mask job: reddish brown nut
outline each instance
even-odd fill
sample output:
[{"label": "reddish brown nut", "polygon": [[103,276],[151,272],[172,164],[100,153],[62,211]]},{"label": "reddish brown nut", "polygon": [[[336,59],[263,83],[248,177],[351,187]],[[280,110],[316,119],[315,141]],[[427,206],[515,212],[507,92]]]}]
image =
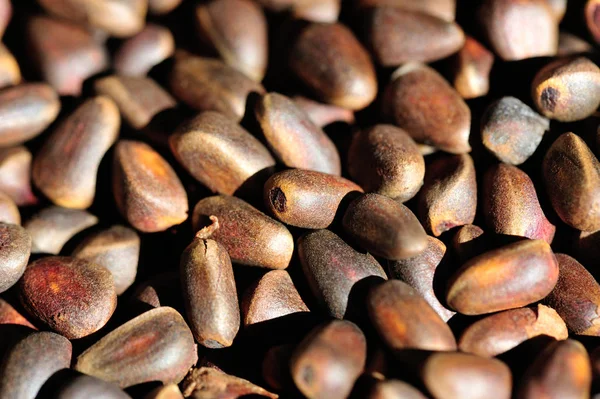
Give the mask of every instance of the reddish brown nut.
[{"label": "reddish brown nut", "polygon": [[37,136],[49,126],[57,118],[61,105],[57,94],[49,85],[42,83],[27,83],[18,86],[4,89],[0,92],[0,147],[7,147],[22,143]]},{"label": "reddish brown nut", "polygon": [[491,69],[494,61],[494,55],[480,43],[471,36],[467,36],[463,47],[455,56],[453,60],[453,83],[454,87],[461,96],[466,99],[470,99],[480,97],[486,95],[489,90]]},{"label": "reddish brown nut", "polygon": [[21,73],[19,65],[17,61],[11,52],[4,46],[6,45],[0,43],[0,88],[17,85],[21,82]]},{"label": "reddish brown nut", "polygon": [[144,399],[184,399],[183,395],[180,390],[177,384],[171,383],[170,384],[162,385],[153,390],[144,397]]},{"label": "reddish brown nut", "polygon": [[7,195],[19,206],[27,206],[37,203],[37,199],[32,191],[31,184],[31,172],[32,154],[26,147],[21,146],[3,149],[0,149],[0,191]]},{"label": "reddish brown nut", "polygon": [[451,318],[455,313],[441,304],[434,290],[434,278],[437,268],[441,263],[446,251],[446,246],[439,240],[433,237],[428,237],[428,244],[425,250],[418,255],[411,258],[390,262],[388,264],[388,269],[390,277],[402,280],[414,288],[437,313],[445,321]]},{"label": "reddish brown nut", "polygon": [[446,156],[438,159],[427,166],[423,187],[418,195],[418,216],[427,231],[431,232],[434,236],[438,236],[454,227],[473,223],[475,217],[477,205],[477,184],[473,160],[467,153],[462,155]]},{"label": "reddish brown nut", "polygon": [[286,269],[292,257],[294,246],[294,240],[288,229],[282,224],[269,217],[241,199],[230,196],[220,195],[206,198],[197,203],[193,212],[192,221],[195,232],[212,223],[211,218],[215,216],[218,220],[218,224],[205,233],[206,238],[211,238],[222,244],[227,250],[233,262],[245,265],[263,267],[270,269]]},{"label": "reddish brown nut", "polygon": [[195,110],[202,111],[218,111],[234,121],[240,121],[245,113],[246,103],[248,95],[254,92],[262,95],[265,91],[262,86],[234,68],[218,60],[198,57],[183,54],[176,56],[174,65],[170,77],[170,84],[171,92],[179,99]]},{"label": "reddish brown nut", "polygon": [[350,176],[368,192],[375,192],[395,199],[401,202],[405,202],[414,197],[422,186],[425,173],[425,163],[418,147],[411,137],[403,130],[394,126],[381,124],[358,132],[353,137],[348,156],[348,167]]},{"label": "reddish brown nut", "polygon": [[308,308],[300,296],[288,272],[283,270],[274,270],[267,273],[248,288],[244,295],[242,303],[243,320],[244,326],[246,326],[279,318],[284,316],[302,312],[309,312]]},{"label": "reddish brown nut", "polygon": [[532,83],[532,95],[535,105],[542,114],[549,118],[564,122],[570,122],[585,119],[594,113],[600,105],[600,69],[595,63],[584,57],[576,58],[563,58],[550,63],[540,70],[536,75]]},{"label": "reddish brown nut", "polygon": [[372,193],[363,195],[351,203],[345,213],[342,222],[344,230],[361,246],[372,254],[393,260],[410,258],[423,252],[427,246],[428,241],[426,233],[416,217],[409,208],[394,200],[382,195]]},{"label": "reddish brown nut", "polygon": [[494,357],[516,347],[523,342],[540,335],[545,335],[560,340],[568,339],[568,330],[564,322],[554,309],[538,303],[537,307],[528,307],[508,310],[488,316],[471,324],[462,334],[457,345],[461,351],[485,357]]},{"label": "reddish brown nut", "polygon": [[501,161],[514,165],[519,165],[526,161],[535,151],[540,143],[544,134],[549,128],[550,124],[549,120],[541,116],[515,97],[504,97],[489,105],[481,121],[481,133],[484,146]]},{"label": "reddish brown nut", "polygon": [[500,163],[493,166],[486,172],[484,179],[483,196],[483,210],[488,228],[495,233],[500,234],[518,236],[534,239],[541,239],[551,244],[556,230],[555,226],[549,222],[540,206],[534,185],[528,175],[515,166]]},{"label": "reddish brown nut", "polygon": [[560,56],[573,56],[581,54],[589,53],[593,52],[593,46],[586,41],[570,33],[566,32],[560,32],[559,37],[559,41],[557,55]]},{"label": "reddish brown nut", "polygon": [[267,209],[278,219],[286,224],[303,228],[314,229],[326,228],[332,223],[339,206],[344,197],[351,192],[362,192],[361,188],[352,182],[341,177],[308,170],[292,169],[274,174],[264,185],[264,196]]},{"label": "reddish brown nut", "polygon": [[155,82],[151,79],[143,77],[122,76],[114,75],[97,80],[94,85],[96,92],[113,100],[119,109],[122,116],[129,125],[135,129],[142,129],[146,127],[156,115],[163,111],[176,107],[176,100],[167,92]]},{"label": "reddish brown nut", "polygon": [[15,325],[21,325],[33,329],[37,328],[34,326],[9,303],[4,300],[0,298],[0,325],[10,324]]},{"label": "reddish brown nut", "polygon": [[408,10],[421,12],[435,16],[449,22],[454,21],[456,12],[456,0],[423,0],[419,1],[409,0],[357,0],[357,7],[389,6],[398,7]]},{"label": "reddish brown nut", "polygon": [[187,195],[183,186],[173,169],[158,153],[145,143],[127,140],[122,140],[117,143],[114,153],[113,172],[113,189],[115,200],[120,211],[135,228],[143,232],[158,232],[181,223],[187,219],[188,203]]},{"label": "reddish brown nut", "polygon": [[366,40],[376,61],[384,67],[398,66],[407,62],[421,62],[425,63],[441,59],[455,53],[462,48],[465,42],[465,35],[461,28],[453,22],[449,22],[432,15],[417,11],[413,11],[398,7],[388,7],[382,6],[368,9],[365,24],[365,34]]},{"label": "reddish brown nut", "polygon": [[298,19],[301,19],[313,22],[332,23],[337,22],[342,6],[342,0],[309,0],[307,1],[301,2],[293,8],[293,16]]},{"label": "reddish brown nut", "polygon": [[299,345],[294,352],[290,362],[291,374],[298,389],[308,398],[320,398],[343,399],[349,395],[355,381],[363,370],[366,360],[366,340],[361,330],[353,323],[346,321],[335,320],[315,328]]},{"label": "reddish brown nut", "polygon": [[266,71],[268,54],[268,35],[266,18],[260,6],[251,0],[212,0],[207,3],[201,4],[196,7],[195,17],[197,26],[203,39],[214,47],[225,63],[238,70],[259,83],[263,78]]},{"label": "reddish brown nut", "polygon": [[0,398],[36,398],[44,383],[58,370],[70,367],[72,352],[72,346],[68,339],[60,335],[50,332],[35,332],[28,334],[13,345],[4,356],[4,358],[0,364]]},{"label": "reddish brown nut", "polygon": [[132,37],[123,42],[117,51],[114,56],[114,68],[117,74],[129,76],[144,76],[154,67],[172,56],[175,50],[175,42],[172,34],[167,28],[150,23],[145,26],[144,29]]},{"label": "reddish brown nut", "polygon": [[87,261],[70,257],[46,257],[32,263],[27,267],[19,284],[19,293],[21,302],[28,312],[55,331],[70,339],[85,337],[97,331],[107,323],[116,308],[117,297],[112,276],[106,268]]},{"label": "reddish brown nut", "polygon": [[495,52],[503,59],[507,61],[513,61],[536,57],[551,56],[556,55],[558,40],[558,23],[555,13],[546,0],[485,0],[479,11],[479,18],[480,24]]},{"label": "reddish brown nut", "polygon": [[349,29],[343,25],[338,23],[329,24],[313,23],[304,28],[292,46],[289,65],[293,72],[319,97],[326,102],[353,110],[363,109],[375,99],[377,92],[377,81],[373,64],[367,52]]},{"label": "reddish brown nut", "polygon": [[451,351],[456,350],[456,341],[449,327],[419,293],[409,285],[399,280],[390,280],[370,290],[367,302],[367,306],[370,318],[375,328],[386,344],[394,351],[405,349],[417,349],[441,351]]},{"label": "reddish brown nut", "polygon": [[240,326],[240,312],[236,287],[231,261],[225,247],[215,240],[205,239],[202,229],[182,254],[180,263],[181,283],[185,303],[186,313],[190,327],[196,341],[208,348],[221,348],[231,346]]},{"label": "reddish brown nut", "polygon": [[387,279],[385,273],[379,264],[371,255],[358,252],[351,247],[335,234],[327,230],[319,230],[306,234],[298,240],[298,253],[305,276],[314,295],[321,303],[331,316],[341,319],[352,309],[348,309],[348,303],[352,288],[358,282],[364,279],[371,278]]},{"label": "reddish brown nut", "polygon": [[584,10],[586,23],[589,31],[597,43],[600,43],[600,1],[596,0],[588,0],[585,6]]},{"label": "reddish brown nut", "polygon": [[[42,16],[35,16],[28,23],[28,37],[31,54],[34,58],[35,64],[46,81],[61,95],[79,96],[81,94],[83,82],[88,78],[106,69],[109,65],[109,55],[104,46],[96,41],[91,33],[82,27],[63,20],[57,20]],[[48,1],[54,3],[53,0]]]},{"label": "reddish brown nut", "polygon": [[0,222],[8,223],[17,225],[21,225],[21,218],[19,210],[17,206],[13,200],[7,195],[0,190]]},{"label": "reddish brown nut", "polygon": [[149,0],[148,3],[149,12],[156,15],[161,15],[166,14],[172,11],[176,8],[181,4],[182,0]]},{"label": "reddish brown nut", "polygon": [[572,339],[555,342],[543,351],[528,369],[516,394],[516,399],[530,399],[545,398],[552,399],[575,398],[585,398],[589,397],[591,386],[592,375],[589,358],[586,350],[582,344]]},{"label": "reddish brown nut", "polygon": [[392,380],[379,381],[375,383],[369,393],[368,399],[393,399],[397,398],[406,399],[427,399],[419,390],[405,382],[398,380],[390,379]]},{"label": "reddish brown nut", "polygon": [[32,253],[44,253],[56,255],[60,252],[65,244],[78,233],[98,223],[97,217],[85,211],[52,206],[43,209],[28,220],[23,226],[28,231],[32,238]]},{"label": "reddish brown nut", "polygon": [[197,349],[191,333],[182,316],[175,310],[169,307],[160,307],[149,311],[127,322],[111,332],[98,341],[79,356],[74,367],[77,371],[116,383],[122,388],[150,381],[160,381],[165,384],[170,383],[179,383],[197,361]]},{"label": "reddish brown nut", "polygon": [[564,222],[577,229],[584,231],[595,231],[600,229],[600,165],[594,154],[580,137],[572,133],[565,133],[554,142],[546,154],[542,165],[543,175],[548,195],[555,211]]},{"label": "reddish brown nut", "polygon": [[341,160],[336,146],[326,134],[310,120],[309,116],[302,111],[292,100],[285,96],[277,93],[268,93],[261,97],[256,104],[255,113],[267,143],[277,158],[286,166],[293,168],[306,169],[336,175],[341,175]]},{"label": "reddish brown nut", "polygon": [[303,96],[294,96],[293,99],[297,106],[305,112],[315,125],[321,128],[335,122],[344,122],[348,124],[352,124],[355,122],[354,111],[333,105],[318,102]]},{"label": "reddish brown nut", "polygon": [[225,373],[214,368],[207,367],[193,368],[182,383],[182,390],[183,394],[186,398],[199,399],[224,398],[236,398],[251,395],[261,396],[273,399],[277,399],[278,395],[272,393],[246,380]]},{"label": "reddish brown nut", "polygon": [[192,176],[213,191],[218,193],[232,195],[246,182],[252,177],[267,170],[275,165],[275,161],[266,148],[253,136],[234,121],[222,114],[215,112],[207,111],[184,123],[170,136],[169,143],[172,151],[176,158]]},{"label": "reddish brown nut", "polygon": [[0,292],[4,292],[13,286],[21,277],[25,271],[31,253],[32,239],[28,232],[22,227],[17,225],[0,222]]},{"label": "reddish brown nut", "polygon": [[440,74],[431,68],[421,64],[409,63],[395,71],[390,82],[387,87],[382,101],[384,114],[398,126],[407,131],[410,136],[417,142],[430,145],[447,152],[459,154],[470,152],[469,138],[471,119],[470,109],[459,95]]},{"label": "reddish brown nut", "polygon": [[483,241],[484,235],[484,230],[477,226],[472,224],[468,224],[458,228],[452,240],[452,246],[460,261],[463,262],[473,257],[482,253],[487,249]]},{"label": "reddish brown nut", "polygon": [[551,292],[557,282],[559,273],[557,260],[548,244],[542,240],[531,240],[525,239],[488,252],[471,259],[458,270],[449,282],[447,294],[447,303],[459,312],[468,315],[475,315],[488,313],[525,306],[542,299]]},{"label": "reddish brown nut", "polygon": [[105,154],[117,139],[119,133],[120,123],[119,109],[109,97],[99,96],[88,100],[81,105],[61,123],[45,143],[34,159],[32,171],[32,177],[35,184],[45,195],[57,205],[67,208],[80,209],[85,209],[91,206],[95,196],[97,176],[100,163]]},{"label": "reddish brown nut", "polygon": [[111,272],[115,285],[117,295],[120,295],[128,289],[133,283],[136,277],[140,250],[140,239],[137,233],[133,230],[123,226],[114,226],[89,236],[77,246],[77,248],[73,251],[72,256],[103,266]]}]

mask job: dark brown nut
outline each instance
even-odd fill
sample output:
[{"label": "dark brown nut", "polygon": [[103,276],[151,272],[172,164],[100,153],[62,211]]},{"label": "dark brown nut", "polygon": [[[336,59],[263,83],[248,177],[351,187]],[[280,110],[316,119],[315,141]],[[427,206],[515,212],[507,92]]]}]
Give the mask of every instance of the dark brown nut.
[{"label": "dark brown nut", "polygon": [[0,93],[0,135],[0,147],[7,147],[22,143],[37,136],[49,126],[57,118],[61,105],[57,93],[48,85],[44,83],[28,83],[17,86],[3,89]]},{"label": "dark brown nut", "polygon": [[352,309],[348,309],[348,303],[352,288],[358,282],[364,279],[371,278],[387,279],[385,273],[379,264],[371,255],[358,252],[351,247],[335,234],[327,230],[319,230],[306,234],[298,240],[298,253],[305,276],[314,295],[329,313],[333,317],[341,319]]},{"label": "dark brown nut", "polygon": [[55,16],[103,30],[114,36],[121,37],[125,37],[130,36],[140,31],[144,27],[148,1],[146,0],[121,0],[117,1],[89,0],[84,1],[78,0],[64,0],[60,1],[50,0],[38,0],[44,9]]},{"label": "dark brown nut", "polygon": [[187,219],[188,205],[187,195],[183,186],[175,172],[164,158],[145,143],[137,141],[122,140],[117,143],[114,154],[113,173],[113,189],[115,200],[120,211],[133,227],[142,232],[156,232],[165,230],[181,223]]},{"label": "dark brown nut", "polygon": [[446,251],[446,246],[439,240],[433,237],[428,237],[428,244],[425,250],[418,255],[411,258],[397,261],[389,262],[388,267],[390,278],[400,279],[414,288],[437,313],[445,321],[449,320],[455,313],[441,304],[434,291],[434,278],[436,271],[444,256]]},{"label": "dark brown nut", "polygon": [[417,349],[441,351],[453,351],[457,348],[455,339],[452,332],[446,323],[417,291],[407,284],[399,280],[390,280],[370,290],[367,302],[367,306],[370,318],[375,328],[384,341],[392,350],[397,351],[403,349]]},{"label": "dark brown nut", "polygon": [[114,56],[114,68],[117,74],[128,76],[145,76],[155,66],[161,63],[172,56],[175,50],[175,43],[172,33],[166,28],[159,25],[151,24],[147,24],[144,29],[132,37],[123,42],[117,51]]},{"label": "dark brown nut", "polygon": [[523,342],[540,335],[545,335],[560,340],[568,339],[568,330],[564,322],[554,309],[538,303],[537,307],[528,307],[517,309],[513,309],[494,314],[473,323],[465,330],[459,340],[458,345],[460,351],[474,354],[485,357],[494,357],[516,347]]},{"label": "dark brown nut", "polygon": [[4,45],[0,43],[0,88],[17,85],[21,82],[21,73],[19,65],[17,61],[13,55]]},{"label": "dark brown nut", "polygon": [[433,146],[444,151],[457,154],[469,152],[471,148],[468,142],[469,138],[471,119],[470,109],[459,95],[440,74],[431,68],[421,64],[409,63],[396,70],[392,76],[392,80],[387,87],[382,101],[384,114],[398,126],[404,129],[415,141]]},{"label": "dark brown nut", "polygon": [[103,266],[111,272],[115,285],[117,295],[121,295],[128,288],[132,285],[136,277],[140,250],[140,239],[137,233],[133,230],[123,226],[114,226],[89,236],[76,247],[71,256],[81,259]]},{"label": "dark brown nut", "polygon": [[265,202],[268,210],[278,219],[288,225],[310,229],[319,229],[328,227],[333,221],[339,206],[341,202],[348,193],[355,192],[362,192],[361,188],[352,182],[341,177],[308,170],[293,169],[273,174],[265,184],[264,191]]},{"label": "dark brown nut", "polygon": [[30,179],[31,179],[31,172],[32,154],[26,147],[21,146],[3,149],[0,149],[0,191],[7,195],[19,206],[26,206],[36,204],[38,201],[32,191]]},{"label": "dark brown nut", "polygon": [[556,230],[555,226],[549,222],[540,206],[534,185],[528,175],[515,166],[500,163],[491,167],[484,176],[483,198],[483,211],[488,228],[495,233],[500,234],[518,236],[534,239],[541,239],[551,244]]},{"label": "dark brown nut", "polygon": [[600,1],[596,0],[588,0],[585,6],[585,18],[588,29],[593,37],[597,43],[600,43]]},{"label": "dark brown nut", "polygon": [[0,0],[0,39],[4,33],[6,28],[12,17],[13,12],[12,9],[11,0]]},{"label": "dark brown nut", "polygon": [[160,381],[164,383],[179,383],[197,361],[197,352],[193,337],[182,316],[174,309],[167,307],[160,307],[144,313],[120,326],[98,341],[79,356],[74,368],[83,373],[116,383],[122,388],[150,381]]},{"label": "dark brown nut", "polygon": [[253,136],[235,122],[224,115],[216,112],[207,111],[184,123],[170,136],[169,143],[172,151],[176,158],[191,175],[214,192],[231,195],[253,176],[274,166],[276,162],[266,148]]},{"label": "dark brown nut", "polygon": [[482,241],[483,241],[484,230],[477,226],[472,224],[462,226],[458,229],[453,237],[452,246],[460,261],[463,262],[473,257],[482,253],[487,249]]},{"label": "dark brown nut", "polygon": [[366,359],[366,340],[361,330],[354,324],[348,321],[334,320],[315,328],[299,345],[294,352],[290,362],[291,374],[298,389],[308,398],[321,398],[342,399],[348,397],[356,380],[360,375],[365,365]]},{"label": "dark brown nut", "polygon": [[467,399],[487,398],[494,399],[507,399],[511,398],[512,378],[510,369],[503,363],[496,359],[479,357],[474,355],[456,352],[438,352],[430,355],[420,370],[421,377],[424,385],[431,395],[438,399],[452,399],[456,398]]},{"label": "dark brown nut", "polygon": [[277,399],[278,395],[272,393],[248,381],[225,373],[214,368],[207,367],[193,368],[182,383],[182,390],[183,394],[186,398],[197,399],[233,398],[243,397],[249,395],[254,395]]},{"label": "dark brown nut", "polygon": [[179,99],[195,110],[202,111],[217,111],[237,122],[241,120],[245,113],[247,97],[251,93],[263,94],[265,91],[261,84],[256,82],[237,70],[219,60],[185,55],[177,55],[170,77],[170,84],[171,92]]},{"label": "dark brown nut", "polygon": [[24,224],[24,227],[32,237],[32,253],[44,253],[57,255],[68,241],[78,233],[98,223],[98,218],[85,211],[51,206],[41,210]]},{"label": "dark brown nut", "polygon": [[172,384],[163,385],[158,387],[146,395],[143,399],[184,399],[183,395],[180,390],[177,384],[171,383]]},{"label": "dark brown nut", "polygon": [[481,133],[484,146],[501,161],[514,165],[519,165],[526,161],[535,151],[540,143],[544,134],[549,129],[550,121],[538,114],[525,104],[515,97],[504,97],[491,104],[487,109],[481,121]]},{"label": "dark brown nut", "polygon": [[48,378],[58,370],[70,367],[72,352],[72,346],[67,338],[51,332],[33,332],[20,340],[6,353],[0,367],[0,398],[13,398],[34,399]]},{"label": "dark brown nut", "polygon": [[44,145],[34,158],[32,170],[33,183],[55,204],[66,208],[85,209],[92,205],[95,195],[98,170],[102,159],[105,154],[117,139],[120,127],[120,118],[118,108],[110,98],[103,96],[98,96],[87,100],[62,122],[48,138]]},{"label": "dark brown nut", "polygon": [[558,281],[554,289],[546,298],[544,302],[555,309],[564,320],[570,330],[579,335],[600,336],[600,320],[597,315],[600,304],[600,286],[589,272],[578,262],[570,256],[563,254],[557,254],[556,257],[558,261],[559,269],[559,276]]},{"label": "dark brown nut", "polygon": [[9,303],[4,300],[0,298],[0,325],[11,324],[16,325],[20,325],[28,327],[32,329],[36,329],[36,327],[34,326]]},{"label": "dark brown nut", "polygon": [[48,390],[52,388],[52,397],[56,399],[82,399],[83,396],[91,398],[106,399],[131,399],[131,397],[116,385],[92,376],[86,375],[71,369],[62,369],[54,374],[48,381],[40,393],[49,394]]},{"label": "dark brown nut", "polygon": [[590,149],[580,137],[572,133],[565,133],[554,142],[546,154],[542,166],[544,180],[549,198],[555,211],[564,222],[577,229],[584,231],[595,231],[600,229],[600,164]]},{"label": "dark brown nut", "polygon": [[298,19],[301,19],[313,22],[332,23],[337,22],[342,6],[342,0],[315,0],[309,1],[296,5],[293,9],[293,16]]},{"label": "dark brown nut", "polygon": [[194,209],[192,219],[194,230],[197,231],[209,224],[211,216],[218,218],[218,226],[215,226],[207,237],[216,240],[226,248],[231,258],[232,262],[252,266],[264,267],[270,269],[285,269],[289,264],[293,254],[294,240],[290,232],[284,225],[269,217],[241,199],[230,196],[220,195],[205,198],[197,203]]},{"label": "dark brown nut", "polygon": [[417,389],[403,381],[391,379],[393,380],[380,381],[376,382],[369,393],[368,399],[426,399],[426,397]]},{"label": "dark brown nut", "polygon": [[22,304],[29,313],[55,331],[70,339],[85,337],[97,331],[107,323],[116,308],[117,297],[112,276],[106,268],[84,260],[70,257],[60,257],[52,256],[43,258],[32,263],[27,267],[19,284],[19,294]]},{"label": "dark brown nut", "polygon": [[172,11],[176,8],[181,4],[182,0],[149,0],[148,3],[149,12],[156,15],[161,15],[166,14]]},{"label": "dark brown nut", "polygon": [[9,196],[4,193],[0,191],[0,222],[8,223],[17,225],[21,225],[21,218],[19,210],[17,206],[13,200]]},{"label": "dark brown nut", "polygon": [[468,154],[446,156],[436,160],[427,166],[423,187],[418,195],[418,216],[427,231],[432,233],[436,237],[455,227],[473,223],[475,217],[477,205],[477,185],[474,162]]},{"label": "dark brown nut", "polygon": [[414,197],[422,186],[425,173],[425,163],[417,145],[405,131],[392,125],[378,125],[360,131],[353,137],[350,147],[348,157],[348,168],[351,177],[364,188],[366,192],[375,192],[395,199],[401,202],[405,202]]},{"label": "dark brown nut", "polygon": [[600,105],[600,68],[590,60],[584,57],[576,58],[563,58],[550,63],[540,70],[536,75],[532,84],[532,95],[535,105],[542,114],[549,118],[564,122],[570,122],[585,119],[594,113]]},{"label": "dark brown nut", "polygon": [[552,291],[558,279],[558,263],[549,245],[544,240],[531,240],[525,239],[488,252],[471,259],[460,268],[451,279],[448,286],[447,303],[454,309],[461,313],[468,315],[479,315],[509,309],[521,307],[543,299]]},{"label": "dark brown nut", "polygon": [[383,7],[374,7],[367,12],[365,24],[365,34],[366,40],[377,62],[384,67],[393,67],[409,62],[421,62],[426,63],[444,58],[459,51],[465,43],[465,35],[461,28],[456,24],[422,12],[409,10],[398,7]]},{"label": "dark brown nut", "polygon": [[149,124],[154,116],[165,110],[175,108],[177,104],[176,100],[166,91],[150,78],[140,77],[113,75],[96,81],[94,86],[97,93],[110,98],[115,102],[123,118],[129,125],[135,129],[143,129]]},{"label": "dark brown nut", "polygon": [[371,253],[392,260],[409,258],[417,255],[424,251],[428,243],[427,235],[416,217],[409,208],[394,200],[382,195],[371,193],[359,197],[350,204],[344,215],[342,223],[345,231],[362,247]]},{"label": "dark brown nut", "polygon": [[[36,65],[44,79],[61,95],[79,96],[81,94],[83,82],[88,78],[108,68],[109,64],[109,54],[102,44],[95,40],[91,33],[82,27],[62,20],[57,20],[41,16],[37,16],[32,18],[28,25],[28,38],[30,50]],[[52,0],[48,2],[59,4]]]},{"label": "dark brown nut", "polygon": [[294,386],[289,369],[289,365],[291,357],[295,348],[293,344],[286,344],[273,347],[268,350],[263,358],[262,369],[262,376],[265,382],[272,388],[278,391],[284,390]]},{"label": "dark brown nut", "polygon": [[21,277],[25,271],[31,253],[32,239],[28,232],[22,227],[17,225],[0,222],[0,292],[4,292],[13,286]]},{"label": "dark brown nut", "polygon": [[453,83],[454,87],[461,96],[466,99],[470,99],[483,96],[488,93],[490,84],[490,74],[494,59],[494,55],[480,43],[471,36],[467,36],[463,47],[455,56],[453,60]]},{"label": "dark brown nut", "polygon": [[456,12],[456,0],[423,0],[419,1],[409,0],[357,0],[358,7],[365,7],[388,6],[399,7],[403,9],[425,13],[435,16],[449,22],[454,21]]},{"label": "dark brown nut", "polygon": [[196,22],[202,37],[214,47],[225,63],[242,72],[249,77],[258,82],[262,80],[266,71],[268,55],[268,42],[267,21],[261,7],[253,1],[247,0],[212,0],[207,3],[198,5],[196,9]]},{"label": "dark brown nut", "polygon": [[192,332],[196,341],[208,348],[221,348],[231,346],[240,326],[240,312],[236,287],[231,261],[225,247],[215,240],[204,239],[202,229],[182,254],[180,264],[181,282],[187,317]]},{"label": "dark brown nut", "polygon": [[479,12],[479,22],[496,54],[506,61],[515,61],[530,58],[556,55],[558,40],[558,22],[552,8],[548,4],[547,0],[485,0]]},{"label": "dark brown nut", "polygon": [[336,175],[341,175],[341,160],[336,146],[322,130],[311,121],[310,117],[299,108],[292,100],[285,96],[277,93],[268,93],[259,99],[255,108],[255,113],[267,143],[277,158],[286,166],[293,168],[306,169]]},{"label": "dark brown nut", "polygon": [[586,41],[570,33],[566,32],[560,32],[559,37],[559,41],[557,55],[560,56],[572,56],[580,54],[589,53],[593,52],[593,46]]},{"label": "dark brown nut", "polygon": [[365,108],[375,99],[377,92],[377,81],[373,64],[367,52],[349,29],[343,25],[338,23],[329,24],[313,23],[304,28],[292,46],[289,64],[292,71],[323,101],[349,109],[358,110]]},{"label": "dark brown nut", "polygon": [[555,399],[578,398],[588,398],[590,393],[592,377],[590,362],[587,352],[582,344],[572,339],[555,342],[543,351],[529,368],[522,380],[522,384],[518,389],[515,397],[519,399],[533,399],[542,398]]},{"label": "dark brown nut", "polygon": [[308,308],[300,296],[288,272],[281,270],[273,270],[264,275],[245,292],[242,304],[243,324],[246,326],[279,318],[284,316],[302,312],[309,312]]},{"label": "dark brown nut", "polygon": [[333,105],[318,102],[303,96],[294,96],[293,99],[297,106],[305,112],[315,125],[321,128],[335,122],[344,122],[348,124],[352,124],[355,122],[354,111]]}]

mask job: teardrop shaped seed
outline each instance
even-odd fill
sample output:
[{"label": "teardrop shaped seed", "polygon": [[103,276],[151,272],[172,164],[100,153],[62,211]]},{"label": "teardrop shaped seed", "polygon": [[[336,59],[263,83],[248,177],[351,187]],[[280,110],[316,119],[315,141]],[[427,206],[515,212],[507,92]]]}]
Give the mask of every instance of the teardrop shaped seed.
[{"label": "teardrop shaped seed", "polygon": [[291,169],[274,174],[265,184],[264,191],[265,202],[268,210],[278,219],[286,224],[303,228],[314,229],[326,228],[333,222],[340,203],[349,192],[362,192],[361,188],[352,182],[341,177],[318,172],[298,169]]},{"label": "teardrop shaped seed", "polygon": [[294,240],[290,232],[284,225],[261,212],[241,199],[230,196],[220,195],[205,198],[197,203],[194,209],[192,219],[195,232],[212,223],[210,219],[212,215],[218,219],[218,225],[210,231],[206,237],[216,240],[226,248],[233,262],[245,265],[263,267],[271,269],[286,269],[292,257],[294,246]]},{"label": "teardrop shaped seed", "polygon": [[113,191],[116,203],[120,211],[135,228],[143,232],[155,232],[162,231],[181,223],[187,219],[188,201],[186,192],[181,182],[175,172],[165,159],[144,142],[126,140],[122,140],[117,143],[114,153],[113,172]]},{"label": "teardrop shaped seed", "polygon": [[35,185],[50,199],[57,205],[68,208],[85,209],[91,206],[95,196],[97,176],[100,163],[105,154],[117,139],[119,133],[120,123],[119,111],[116,105],[109,97],[99,96],[88,100],[81,105],[59,125],[55,131],[50,135],[41,149],[35,156],[32,171],[32,177]]},{"label": "teardrop shaped seed", "polygon": [[268,30],[266,18],[260,6],[250,0],[213,0],[207,3],[198,5],[195,12],[196,22],[202,37],[212,45],[227,64],[239,70],[257,82],[262,80],[266,71],[268,54]]},{"label": "teardrop shaped seed", "polygon": [[441,59],[455,53],[462,48],[465,42],[465,35],[461,28],[453,22],[448,22],[435,16],[417,11],[413,11],[397,7],[388,7],[382,6],[370,9],[367,13],[365,25],[365,36],[369,46],[377,62],[381,65],[387,67],[398,66],[407,62],[421,62],[425,63]]},{"label": "teardrop shaped seed", "polygon": [[549,245],[544,240],[531,240],[525,239],[485,253],[470,260],[461,267],[449,281],[447,296],[447,303],[459,312],[468,315],[479,315],[509,309],[521,307],[543,299],[552,291],[558,279],[558,263]]},{"label": "teardrop shaped seed", "polygon": [[161,63],[172,56],[175,50],[175,42],[172,34],[167,28],[155,24],[149,23],[139,33],[123,42],[114,55],[114,68],[117,74],[128,76],[144,76],[148,74],[153,67]]},{"label": "teardrop shaped seed", "polygon": [[11,287],[20,279],[24,272],[28,262],[31,253],[32,239],[28,232],[22,227],[17,225],[0,222],[0,293],[6,291]]},{"label": "teardrop shaped seed", "polygon": [[313,23],[304,28],[292,46],[289,65],[293,72],[323,101],[353,110],[359,110],[365,108],[375,99],[377,92],[377,81],[373,64],[367,52],[349,29],[344,25],[337,23],[326,24],[322,23]]},{"label": "teardrop shaped seed", "polygon": [[149,311],[127,322],[111,332],[98,341],[79,356],[74,368],[83,373],[116,383],[122,388],[151,381],[160,381],[165,384],[170,383],[179,383],[197,361],[197,349],[191,333],[182,316],[174,309],[167,307],[161,307]]},{"label": "teardrop shaped seed", "polygon": [[285,165],[291,168],[307,169],[335,175],[341,175],[341,163],[339,153],[333,141],[317,126],[309,118],[292,100],[285,96],[277,93],[267,93],[256,104],[255,113],[267,143],[275,155]]},{"label": "teardrop shaped seed", "polygon": [[181,281],[187,316],[191,330],[197,342],[209,348],[221,348],[231,346],[239,329],[240,321],[240,313],[237,292],[230,258],[225,248],[216,241],[202,238],[202,230],[183,253],[180,260]]},{"label": "teardrop shaped seed", "polygon": [[347,309],[350,295],[354,285],[364,279],[373,278],[387,279],[385,273],[379,264],[371,255],[358,252],[333,233],[327,230],[319,230],[306,234],[298,240],[298,253],[305,276],[314,295],[322,304],[331,316],[341,319],[346,315],[347,311],[353,309]]},{"label": "teardrop shaped seed", "polygon": [[32,154],[26,147],[22,146],[0,149],[0,190],[7,195],[19,206],[24,206],[33,205],[38,202],[32,191],[31,184],[31,172]]},{"label": "teardrop shaped seed", "polygon": [[453,84],[458,93],[465,99],[470,99],[483,96],[488,93],[490,84],[490,74],[494,60],[494,54],[471,36],[467,36],[463,48],[453,57]]},{"label": "teardrop shaped seed", "polygon": [[382,102],[384,114],[395,124],[406,131],[417,142],[434,146],[438,149],[448,152],[458,154],[470,152],[469,138],[471,119],[471,111],[464,101],[442,76],[430,67],[420,64],[410,63],[401,67],[392,75],[392,79],[385,90]]}]

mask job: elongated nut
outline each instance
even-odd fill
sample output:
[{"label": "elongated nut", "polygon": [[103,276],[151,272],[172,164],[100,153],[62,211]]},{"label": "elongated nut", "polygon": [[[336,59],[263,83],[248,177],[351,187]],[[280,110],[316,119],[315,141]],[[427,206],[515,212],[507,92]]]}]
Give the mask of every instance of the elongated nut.
[{"label": "elongated nut", "polygon": [[114,66],[115,70],[119,75],[136,76],[144,76],[155,66],[172,56],[175,50],[175,42],[172,34],[167,28],[157,25],[149,23],[139,33],[123,42],[117,51],[114,56]]},{"label": "elongated nut", "polygon": [[19,206],[27,206],[37,203],[37,197],[32,193],[31,182],[31,172],[32,154],[26,147],[21,146],[2,149],[0,149],[0,190],[7,195]]}]

